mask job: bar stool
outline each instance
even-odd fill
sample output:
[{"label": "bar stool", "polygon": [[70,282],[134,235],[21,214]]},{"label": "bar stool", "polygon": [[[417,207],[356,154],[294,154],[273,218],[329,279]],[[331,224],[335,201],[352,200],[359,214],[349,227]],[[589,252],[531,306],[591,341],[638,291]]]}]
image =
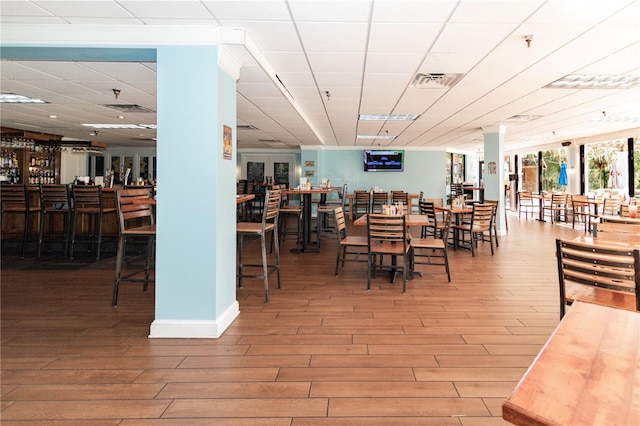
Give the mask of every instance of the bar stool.
[{"label": "bar stool", "polygon": [[[103,198],[102,187],[98,185],[74,185],[72,191],[72,197],[74,202],[73,211],[73,216],[71,230],[71,238],[70,259],[74,259],[74,251],[76,240],[76,231],[78,216],[89,216],[89,225],[88,238],[95,237],[96,249],[96,260],[100,259],[102,239],[102,230],[104,213],[114,213],[117,211],[116,207],[104,207]],[[150,189],[145,190],[150,193]]]},{"label": "bar stool", "polygon": [[[156,235],[156,227],[151,203],[145,203],[145,200],[150,200],[150,192],[145,189],[122,189],[116,192],[116,209],[118,217],[119,233],[112,304],[113,307],[117,306],[120,282],[143,282],[143,291],[147,291],[149,282],[153,282],[154,278],[150,277],[151,266],[154,253],[154,247]],[[146,258],[145,267],[141,270],[131,270],[124,274],[122,265],[126,254],[126,242],[133,238],[146,240]],[[145,275],[140,277],[141,273]]]},{"label": "bar stool", "polygon": [[68,186],[61,184],[53,185],[40,185],[40,208],[39,235],[37,255],[39,259],[41,255],[44,233],[45,218],[49,216],[49,227],[48,231],[49,251],[51,251],[51,243],[53,238],[54,220],[55,214],[63,217],[64,254],[66,259],[68,254],[69,232],[69,224],[71,216],[71,201]]},{"label": "bar stool", "polygon": [[[278,223],[280,200],[280,191],[276,191],[268,190],[265,195],[265,206],[263,210],[262,219],[260,223],[250,222],[237,222],[238,252],[238,287],[242,288],[243,278],[262,278],[264,282],[265,301],[269,303],[269,293],[268,278],[273,272],[277,272],[278,288],[281,288],[280,269],[280,261],[278,235]],[[261,264],[243,264],[244,241],[245,237],[260,237],[261,243]],[[269,264],[267,260],[266,237],[270,232],[273,236],[274,240],[275,264]],[[247,274],[244,268],[262,268],[262,274]]]},{"label": "bar stool", "polygon": [[27,237],[28,237],[30,214],[40,212],[39,206],[31,206],[27,186],[22,184],[12,184],[2,183],[0,186],[0,210],[3,224],[7,213],[12,214],[20,214],[24,216],[22,241],[21,246],[21,258],[25,257]]},{"label": "bar stool", "polygon": [[[302,237],[302,224],[303,209],[301,204],[294,205],[289,203],[288,195],[283,195],[281,201],[279,215],[280,213],[279,222],[279,235],[281,238],[280,243],[285,241],[287,235],[296,235],[296,242],[297,250],[299,253]],[[288,217],[294,218],[296,225],[295,230],[288,228]]]}]

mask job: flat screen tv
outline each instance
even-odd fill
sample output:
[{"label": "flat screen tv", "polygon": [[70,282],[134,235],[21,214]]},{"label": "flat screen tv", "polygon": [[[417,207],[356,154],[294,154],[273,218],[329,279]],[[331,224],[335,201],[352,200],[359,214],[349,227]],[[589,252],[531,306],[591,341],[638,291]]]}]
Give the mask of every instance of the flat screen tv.
[{"label": "flat screen tv", "polygon": [[404,150],[364,150],[364,172],[402,172],[404,168]]}]

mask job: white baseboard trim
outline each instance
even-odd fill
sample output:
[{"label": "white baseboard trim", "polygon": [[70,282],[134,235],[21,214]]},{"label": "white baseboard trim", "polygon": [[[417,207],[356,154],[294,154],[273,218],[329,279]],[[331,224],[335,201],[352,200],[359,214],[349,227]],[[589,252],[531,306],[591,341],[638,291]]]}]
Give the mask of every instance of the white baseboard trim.
[{"label": "white baseboard trim", "polygon": [[239,314],[239,305],[236,300],[218,319],[214,320],[155,320],[151,323],[149,338],[219,338],[222,334]]}]

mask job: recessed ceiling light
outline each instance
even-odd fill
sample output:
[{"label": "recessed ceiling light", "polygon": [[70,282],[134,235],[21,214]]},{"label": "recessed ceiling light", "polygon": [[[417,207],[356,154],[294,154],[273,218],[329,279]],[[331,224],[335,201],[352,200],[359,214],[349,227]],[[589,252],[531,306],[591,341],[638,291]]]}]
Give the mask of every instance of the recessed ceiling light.
[{"label": "recessed ceiling light", "polygon": [[412,115],[408,114],[402,115],[396,115],[374,114],[359,114],[359,120],[364,121],[412,121],[416,120],[419,116],[418,114]]},{"label": "recessed ceiling light", "polygon": [[84,123],[83,126],[90,127],[98,129],[156,129],[158,125],[154,124],[94,124]]},{"label": "recessed ceiling light", "polygon": [[632,88],[640,84],[640,75],[600,75],[578,74],[568,75],[549,84],[544,87],[549,88],[582,89],[627,89]]},{"label": "recessed ceiling light", "polygon": [[357,138],[360,139],[394,139],[398,136],[386,135],[357,135]]},{"label": "recessed ceiling light", "polygon": [[52,119],[54,119],[58,118],[57,115],[49,115],[48,117]]},{"label": "recessed ceiling light", "polygon": [[121,115],[117,116],[118,119],[125,119],[125,116]]},{"label": "recessed ceiling light", "polygon": [[38,104],[45,103],[49,103],[45,101],[40,99],[39,99],[21,95],[10,93],[2,93],[0,96],[0,103],[40,103]]}]

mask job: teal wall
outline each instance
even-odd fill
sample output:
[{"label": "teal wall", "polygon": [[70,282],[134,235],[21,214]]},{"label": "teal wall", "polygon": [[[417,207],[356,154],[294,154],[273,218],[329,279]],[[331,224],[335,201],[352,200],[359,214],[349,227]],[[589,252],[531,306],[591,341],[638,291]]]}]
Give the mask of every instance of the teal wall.
[{"label": "teal wall", "polygon": [[[301,150],[299,165],[303,178],[306,170],[313,170],[315,176],[311,177],[313,185],[320,185],[322,177],[330,179],[333,186],[341,186],[347,182],[349,192],[361,189],[369,190],[371,188],[378,187],[389,191],[394,190],[404,190],[411,193],[418,193],[423,190],[425,198],[445,198],[446,182],[445,151],[430,151],[405,149],[405,157],[404,172],[363,172],[363,149],[332,149],[324,147],[310,148],[306,147]],[[257,155],[265,153],[256,151],[252,152],[248,150],[242,153]],[[313,161],[313,167],[304,165],[306,161]]]}]

